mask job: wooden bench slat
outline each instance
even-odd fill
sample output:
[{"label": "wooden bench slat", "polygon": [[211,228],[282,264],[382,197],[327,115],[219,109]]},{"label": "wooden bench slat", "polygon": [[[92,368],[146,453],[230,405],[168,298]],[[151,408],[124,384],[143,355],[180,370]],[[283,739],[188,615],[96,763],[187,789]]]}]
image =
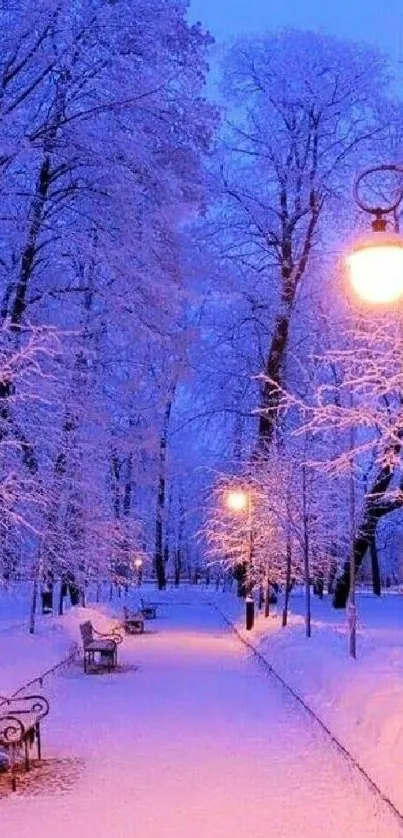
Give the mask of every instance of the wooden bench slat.
[{"label": "wooden bench slat", "polygon": [[114,646],[113,642],[99,640],[93,640],[85,645],[85,650],[96,651],[113,651],[115,647]]}]

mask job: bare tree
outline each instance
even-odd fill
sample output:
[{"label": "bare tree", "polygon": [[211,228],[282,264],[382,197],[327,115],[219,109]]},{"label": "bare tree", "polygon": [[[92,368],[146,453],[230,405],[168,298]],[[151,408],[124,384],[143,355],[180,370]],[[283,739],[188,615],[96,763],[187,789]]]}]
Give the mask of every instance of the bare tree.
[{"label": "bare tree", "polygon": [[335,207],[345,182],[351,180],[351,169],[382,134],[384,126],[379,116],[379,101],[386,84],[383,60],[373,51],[313,33],[286,32],[257,39],[242,40],[233,47],[226,60],[224,90],[232,107],[225,142],[223,181],[227,232],[223,244],[230,259],[249,273],[264,277],[271,289],[271,336],[264,360],[265,375],[260,393],[259,445],[264,448],[272,441],[279,407],[277,385],[284,383],[284,364],[295,305],[313,256],[320,253],[322,229]]}]

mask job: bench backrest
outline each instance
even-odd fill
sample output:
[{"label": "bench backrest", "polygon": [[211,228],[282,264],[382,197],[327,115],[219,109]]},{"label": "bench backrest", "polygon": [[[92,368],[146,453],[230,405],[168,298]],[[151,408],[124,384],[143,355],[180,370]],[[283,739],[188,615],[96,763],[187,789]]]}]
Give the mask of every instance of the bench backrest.
[{"label": "bench backrest", "polygon": [[80,624],[80,630],[84,647],[84,648],[93,641],[93,630],[92,623],[89,621]]},{"label": "bench backrest", "polygon": [[141,606],[144,608],[157,608],[157,602],[150,601],[144,600],[145,599],[141,597]]}]

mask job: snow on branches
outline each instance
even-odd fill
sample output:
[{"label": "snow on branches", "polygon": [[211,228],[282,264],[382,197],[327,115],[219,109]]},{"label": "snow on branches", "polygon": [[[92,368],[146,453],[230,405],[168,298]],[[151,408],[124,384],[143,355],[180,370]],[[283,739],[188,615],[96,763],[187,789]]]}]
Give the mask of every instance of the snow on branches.
[{"label": "snow on branches", "polygon": [[0,521],[3,543],[10,537],[10,528],[15,527],[21,538],[21,529],[38,532],[40,517],[46,505],[46,494],[38,474],[39,467],[38,450],[44,442],[40,427],[41,423],[50,413],[56,402],[57,366],[61,353],[60,339],[56,331],[50,328],[27,327],[19,336],[18,344],[7,321],[0,330]]},{"label": "snow on branches", "polygon": [[[295,446],[275,448],[264,460],[252,460],[242,472],[235,475],[224,475],[218,478],[208,505],[202,534],[207,544],[207,552],[210,562],[218,562],[226,569],[230,569],[242,579],[239,569],[243,568],[246,586],[257,589],[280,585],[286,593],[286,608],[283,618],[286,623],[289,591],[295,582],[303,582],[309,587],[313,580],[322,591],[324,579],[332,574],[334,565],[335,515],[321,515],[324,501],[324,484],[319,475],[307,467],[304,459],[306,452]],[[246,500],[236,508],[229,500],[233,494]]]},{"label": "snow on branches", "polygon": [[[355,561],[358,570],[368,550],[376,550],[376,533],[378,524],[385,516],[400,509],[403,504],[403,413],[402,409],[403,377],[402,367],[403,347],[400,310],[386,311],[375,315],[358,310],[355,316],[329,317],[327,335],[321,338],[328,348],[322,352],[308,354],[304,363],[290,363],[287,389],[276,384],[282,431],[297,441],[309,439],[305,460],[329,487],[355,482],[355,509],[353,522]],[[339,601],[344,605],[349,583],[349,576],[346,546],[340,541],[336,552],[340,562],[344,559],[344,595]],[[328,515],[324,506],[322,514]]]},{"label": "snow on branches", "polygon": [[[184,225],[205,206],[205,177],[203,164],[217,119],[216,109],[205,100],[206,51],[212,39],[199,25],[189,25],[183,0],[121,0],[115,4],[97,0],[72,4],[69,0],[17,0],[1,6],[0,188],[3,202],[0,223],[0,320],[5,330],[2,399],[4,425],[3,452],[10,447],[4,479],[4,520],[10,544],[8,566],[21,571],[20,553],[15,549],[12,522],[17,523],[19,487],[31,480],[44,504],[31,523],[39,537],[25,541],[24,571],[59,577],[74,571],[80,583],[97,574],[111,575],[123,557],[153,550],[149,509],[154,506],[158,480],[158,446],[160,406],[166,394],[154,385],[153,369],[174,351],[174,338],[187,301],[187,279],[183,267]],[[60,334],[61,352],[52,367],[38,338],[41,325]],[[35,352],[24,336],[31,323],[36,330]],[[12,478],[8,461],[14,456],[17,479]],[[111,478],[111,462],[119,463],[119,476]]]}]

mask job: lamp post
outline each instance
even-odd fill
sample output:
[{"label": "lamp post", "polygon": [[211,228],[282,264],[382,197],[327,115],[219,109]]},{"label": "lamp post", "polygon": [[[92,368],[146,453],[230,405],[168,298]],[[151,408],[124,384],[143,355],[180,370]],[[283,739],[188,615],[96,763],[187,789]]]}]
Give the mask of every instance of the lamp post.
[{"label": "lamp post", "polygon": [[[247,574],[251,574],[253,554],[253,514],[252,493],[250,488],[245,489],[241,488],[234,488],[226,492],[225,502],[228,509],[235,514],[246,514],[248,523],[248,540],[247,563]],[[251,595],[251,584],[249,579],[246,587],[245,610],[245,621],[247,630],[252,630],[254,623],[254,601]]]},{"label": "lamp post", "polygon": [[[397,302],[403,295],[403,238],[398,232],[388,229],[388,216],[394,215],[403,198],[403,165],[389,163],[368,168],[359,175],[355,183],[354,192],[355,201],[362,210],[373,217],[371,232],[361,239],[357,241],[347,259],[351,284],[357,295],[371,304],[386,305]],[[398,187],[392,200],[384,206],[373,206],[364,201],[360,193],[360,188],[364,180],[372,175],[386,172],[398,176]],[[353,475],[350,486],[351,525],[350,584],[348,607],[349,647],[351,656],[356,658],[356,600],[355,596],[356,574],[354,545],[355,537],[354,519],[355,501]]]}]

